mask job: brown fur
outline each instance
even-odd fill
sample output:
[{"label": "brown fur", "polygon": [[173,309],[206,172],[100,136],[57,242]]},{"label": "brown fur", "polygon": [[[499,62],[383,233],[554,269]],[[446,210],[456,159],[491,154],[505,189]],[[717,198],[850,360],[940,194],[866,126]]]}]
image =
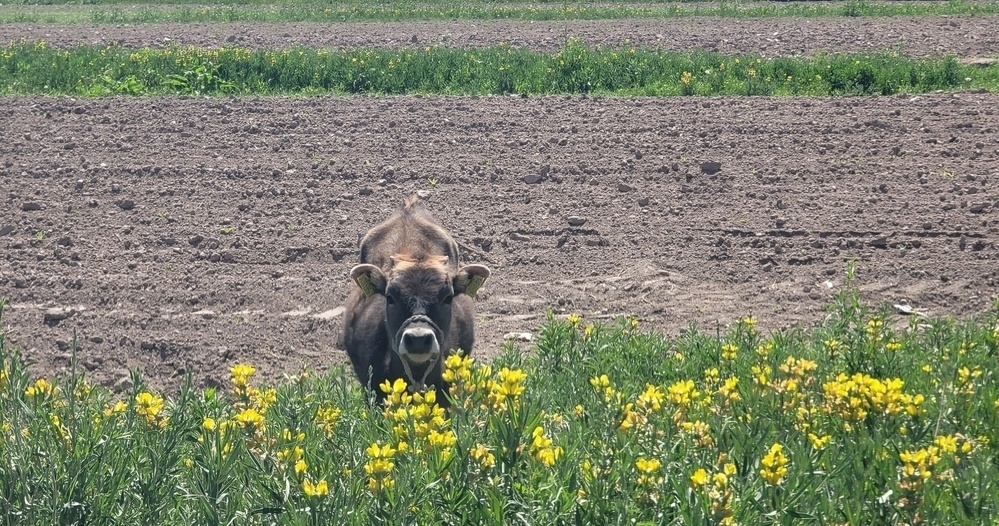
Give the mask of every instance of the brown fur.
[{"label": "brown fur", "polygon": [[[488,269],[477,264],[459,268],[457,244],[432,216],[415,195],[405,199],[403,206],[387,220],[369,230],[360,243],[360,264],[352,270],[352,278],[359,282],[347,299],[340,345],[347,351],[359,380],[374,389],[379,399],[385,397],[378,387],[384,380],[407,379],[397,337],[402,326],[397,320],[402,316],[425,315],[435,322],[440,331],[438,342],[441,354],[426,375],[426,384],[437,386],[439,402],[445,403],[446,388],[441,377],[444,359],[458,349],[470,354],[474,341],[474,313],[473,298],[463,292],[473,276],[488,277]],[[422,377],[428,365],[409,361],[414,377]],[[373,295],[365,295],[360,285],[364,279],[370,279]]]},{"label": "brown fur", "polygon": [[458,269],[458,246],[451,237],[435,220],[417,196],[413,195],[406,198],[403,207],[387,220],[368,231],[360,244],[360,263],[370,263],[386,271],[392,268],[392,256],[400,256],[410,261],[419,261],[430,256],[448,256],[448,267],[454,270]]}]

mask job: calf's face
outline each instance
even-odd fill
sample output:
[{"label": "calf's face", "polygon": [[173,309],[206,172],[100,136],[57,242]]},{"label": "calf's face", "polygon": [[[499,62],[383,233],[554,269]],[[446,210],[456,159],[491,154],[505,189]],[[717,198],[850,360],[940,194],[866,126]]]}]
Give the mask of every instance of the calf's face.
[{"label": "calf's face", "polygon": [[367,297],[378,295],[384,296],[386,328],[392,349],[406,362],[416,365],[436,360],[442,352],[451,326],[453,300],[457,294],[474,295],[488,276],[490,271],[482,265],[468,265],[454,272],[447,264],[447,256],[434,256],[415,261],[401,256],[392,257],[393,265],[387,275],[374,265],[364,264],[354,267],[350,275]]}]

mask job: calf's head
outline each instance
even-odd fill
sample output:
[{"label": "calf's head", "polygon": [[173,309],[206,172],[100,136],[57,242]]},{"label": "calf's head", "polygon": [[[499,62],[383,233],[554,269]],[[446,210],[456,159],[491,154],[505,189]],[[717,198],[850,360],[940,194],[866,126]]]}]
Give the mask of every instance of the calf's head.
[{"label": "calf's head", "polygon": [[392,350],[400,356],[411,381],[419,383],[417,378],[412,377],[410,366],[427,364],[427,372],[443,351],[452,319],[452,303],[456,295],[465,294],[473,297],[490,273],[487,267],[480,265],[467,265],[456,270],[448,262],[448,257],[436,255],[421,257],[396,255],[391,258],[392,264],[387,273],[372,264],[356,265],[351,272],[351,277],[368,297],[379,295],[384,297],[386,327]]}]

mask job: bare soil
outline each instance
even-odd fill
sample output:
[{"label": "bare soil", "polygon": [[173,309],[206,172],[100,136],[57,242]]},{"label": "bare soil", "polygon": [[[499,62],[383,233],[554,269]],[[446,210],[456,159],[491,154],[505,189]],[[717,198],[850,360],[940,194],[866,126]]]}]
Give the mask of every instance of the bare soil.
[{"label": "bare soil", "polygon": [[549,309],[561,315],[577,311],[590,320],[630,314],[649,327],[674,335],[693,322],[711,331],[751,312],[765,329],[814,324],[841,285],[848,260],[857,260],[860,288],[874,304],[907,304],[928,314],[967,316],[985,311],[999,290],[999,95],[982,93],[860,98],[352,97],[200,99],[170,98],[75,100],[67,98],[0,97],[0,296],[9,300],[2,324],[40,374],[54,374],[69,367],[72,337],[78,338],[80,363],[96,382],[124,389],[131,369],[139,369],[156,387],[171,388],[189,371],[200,387],[225,382],[232,363],[252,362],[269,381],[307,367],[321,371],[346,359],[335,343],[359,236],[417,191],[462,246],[464,261],[488,264],[494,273],[479,295],[477,356],[493,356],[508,333],[535,331]]},{"label": "bare soil", "polygon": [[615,46],[650,46],[680,51],[703,49],[723,53],[754,53],[766,56],[810,55],[821,53],[849,53],[890,51],[915,57],[951,54],[961,57],[995,57],[999,52],[999,15],[865,18],[796,18],[746,19],[702,17],[657,20],[651,19],[542,22],[520,21],[483,21],[320,24],[316,23],[275,24],[258,23],[194,24],[78,25],[0,24],[0,42],[44,40],[56,48],[81,44],[107,45],[114,43],[127,47],[164,47],[172,45],[209,47],[286,48],[297,46],[332,48],[398,48],[437,45],[452,47],[482,47],[504,42],[514,46],[549,51],[562,47],[569,38],[578,38],[592,45]]}]

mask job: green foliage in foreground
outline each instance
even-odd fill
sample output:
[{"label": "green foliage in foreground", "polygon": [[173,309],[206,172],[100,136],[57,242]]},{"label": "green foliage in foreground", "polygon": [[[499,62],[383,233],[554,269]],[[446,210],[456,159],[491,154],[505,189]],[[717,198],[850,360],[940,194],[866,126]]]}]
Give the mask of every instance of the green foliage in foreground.
[{"label": "green foliage in foreground", "polygon": [[750,316],[712,337],[692,327],[674,340],[642,330],[635,319],[600,326],[574,315],[564,320],[548,317],[533,354],[522,356],[511,350],[488,367],[453,358],[448,369],[455,378],[455,408],[447,412],[398,385],[387,408],[373,406],[345,373],[295,376],[272,389],[254,385],[250,365],[234,366],[230,386],[198,392],[187,387],[165,400],[137,381],[132,391],[118,396],[88,385],[79,371],[54,383],[29,377],[19,352],[0,338],[0,518],[15,524],[625,524],[995,524],[999,517],[999,384],[996,377],[999,342],[999,305],[979,320],[963,323],[948,319],[899,318],[867,310],[851,283],[830,309],[828,320],[812,330],[787,329],[763,336]]},{"label": "green foliage in foreground", "polygon": [[583,20],[645,18],[663,19],[702,16],[742,18],[805,17],[854,17],[999,14],[999,3],[955,0],[947,2],[869,2],[865,0],[853,0],[843,3],[810,2],[770,3],[733,1],[711,2],[661,2],[650,0],[623,2],[585,3],[576,1],[552,2],[478,0],[459,2],[444,0],[399,1],[376,3],[363,0],[350,0],[337,2],[250,0],[227,0],[208,2],[201,0],[183,0],[166,3],[161,2],[48,0],[46,4],[89,4],[85,7],[75,5],[71,8],[39,10],[25,5],[34,1],[15,0],[14,6],[0,10],[0,22],[63,23],[97,23],[102,24],[178,22],[191,23],[253,21],[278,23],[301,22],[337,23],[341,22],[439,20]]},{"label": "green foliage in foreground", "polygon": [[681,53],[645,48],[592,48],[573,40],[556,53],[540,53],[503,45],[475,50],[432,47],[404,50],[250,50],[243,48],[206,49],[193,47],[161,49],[81,46],[66,50],[50,49],[44,41],[12,43],[0,49],[0,94],[63,94],[87,96],[181,94],[206,95],[241,94],[303,94],[326,93],[544,94],[585,93],[631,95],[822,95],[918,93],[940,90],[999,88],[999,66],[981,67],[962,65],[952,57],[916,60],[892,53],[786,58],[734,57],[702,52]]}]

